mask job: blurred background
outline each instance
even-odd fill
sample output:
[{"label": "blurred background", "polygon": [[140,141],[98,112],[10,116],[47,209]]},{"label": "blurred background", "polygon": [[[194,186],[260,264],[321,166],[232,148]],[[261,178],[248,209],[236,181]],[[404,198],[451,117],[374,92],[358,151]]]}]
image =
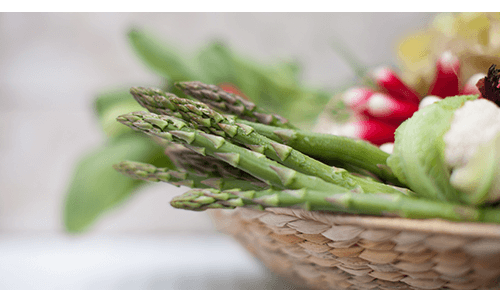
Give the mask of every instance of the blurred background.
[{"label": "blurred background", "polygon": [[189,57],[200,47],[213,40],[221,41],[234,52],[265,63],[276,60],[295,60],[301,64],[301,81],[309,86],[331,91],[352,81],[356,75],[333,48],[333,40],[340,41],[366,65],[396,64],[396,44],[403,37],[429,23],[434,15],[425,13],[125,13],[0,13],[0,257],[0,289],[295,289],[267,271],[231,239],[216,232],[207,214],[174,210],[168,203],[173,196],[181,194],[185,189],[163,184],[155,184],[143,189],[117,208],[104,215],[85,233],[78,235],[66,234],[62,220],[64,199],[76,163],[82,155],[102,144],[106,138],[93,112],[93,100],[100,93],[137,86],[161,86],[162,79],[146,67],[137,57],[128,42],[127,33],[132,27],[148,30]]}]

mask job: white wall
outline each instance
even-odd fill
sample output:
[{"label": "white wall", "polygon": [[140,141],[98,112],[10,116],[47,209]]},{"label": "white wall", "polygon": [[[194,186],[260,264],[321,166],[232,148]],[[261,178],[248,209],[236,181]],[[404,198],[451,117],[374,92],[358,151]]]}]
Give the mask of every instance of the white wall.
[{"label": "white wall", "polygon": [[[1,13],[0,21],[0,231],[11,232],[62,231],[61,214],[64,195],[77,158],[88,150],[100,144],[104,139],[91,110],[92,100],[96,94],[105,90],[141,85],[157,85],[161,80],[142,65],[128,46],[126,32],[133,26],[149,28],[188,53],[194,52],[202,44],[215,38],[224,40],[236,51],[262,61],[293,58],[303,63],[303,82],[319,87],[334,88],[352,78],[353,74],[331,48],[332,39],[336,37],[345,42],[360,59],[370,66],[396,62],[394,45],[402,36],[422,26],[432,18],[430,14],[407,13],[403,14],[381,13],[257,14],[194,13],[116,14],[103,13],[97,14],[35,14]],[[164,184],[156,184],[132,198],[127,204],[106,216],[93,228],[93,232],[167,232],[176,230],[201,231],[213,231],[206,214],[174,210],[168,204],[171,197],[184,191]]]}]

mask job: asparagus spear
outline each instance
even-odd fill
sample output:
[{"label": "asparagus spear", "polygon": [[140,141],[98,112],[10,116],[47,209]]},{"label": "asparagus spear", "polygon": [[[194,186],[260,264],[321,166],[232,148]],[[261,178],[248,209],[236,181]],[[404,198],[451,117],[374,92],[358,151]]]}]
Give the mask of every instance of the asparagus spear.
[{"label": "asparagus spear", "polygon": [[296,128],[286,119],[279,115],[270,113],[251,102],[237,95],[226,92],[219,87],[214,85],[209,85],[196,81],[192,82],[185,82],[175,83],[175,85],[185,93],[223,112],[235,115],[243,119],[284,128]]},{"label": "asparagus spear", "polygon": [[338,161],[347,163],[369,171],[385,180],[389,181],[396,184],[400,183],[385,162],[390,155],[377,147],[363,140],[358,140],[342,136],[319,133],[296,129],[287,129],[251,122],[244,120],[238,120],[238,122],[252,127],[260,134],[265,136],[273,140],[287,145],[318,160],[328,163]]},{"label": "asparagus spear", "polygon": [[169,96],[175,96],[174,94],[168,93],[163,91],[159,89],[154,88],[132,87],[130,90],[130,92],[134,98],[141,106],[145,108],[149,111],[161,115],[168,115],[180,118],[182,117],[173,104],[170,103],[168,99]]},{"label": "asparagus spear", "polygon": [[186,121],[189,121],[199,128],[222,136],[235,141],[280,163],[299,172],[319,177],[326,181],[342,186],[349,189],[355,189],[359,186],[364,190],[370,190],[373,192],[399,192],[394,188],[372,180],[352,175],[344,169],[329,166],[306,155],[290,147],[274,141],[256,132],[250,127],[235,122],[216,112],[204,104],[189,100],[172,96],[167,100],[176,107]]},{"label": "asparagus spear", "polygon": [[245,172],[234,167],[221,160],[208,156],[204,156],[180,144],[171,143],[165,150],[165,154],[170,158],[177,168],[200,175],[208,174],[222,178],[230,178],[244,180],[251,183],[255,183],[256,186],[265,187],[266,184]]},{"label": "asparagus spear", "polygon": [[[283,190],[269,189],[261,191],[243,191],[236,189],[224,191],[209,189],[194,189],[181,196],[174,199],[173,206],[177,208],[201,210],[210,208],[210,202],[217,203],[220,199],[227,203],[234,199],[233,206],[246,207],[258,204],[264,207],[296,207],[308,210],[317,210],[361,214],[387,215],[408,218],[440,218],[453,221],[500,223],[500,210],[490,209],[482,209],[456,204],[405,196],[400,194],[362,194],[350,192],[335,193],[304,188],[297,190]],[[190,203],[197,203],[198,198],[201,202],[199,206]]]},{"label": "asparagus spear", "polygon": [[171,170],[167,168],[158,168],[150,164],[130,161],[124,161],[112,166],[119,172],[127,176],[137,179],[156,182],[163,181],[178,186],[185,186],[193,188],[213,188],[223,190],[238,188],[246,190],[263,189],[267,187],[263,182],[255,182],[255,183],[232,177],[222,177],[212,173],[198,174],[182,171]]},{"label": "asparagus spear", "polygon": [[329,183],[319,178],[299,173],[276,162],[268,159],[262,154],[241,147],[230,142],[219,136],[205,133],[189,127],[184,121],[170,116],[160,116],[153,113],[141,112],[136,112],[119,116],[117,120],[133,129],[174,142],[188,145],[202,155],[208,155],[224,161],[235,167],[240,169],[261,180],[272,186],[283,188],[297,189],[306,187],[333,192],[344,192],[348,190],[343,187]]},{"label": "asparagus spear", "polygon": [[[315,160],[289,147],[273,141],[257,133],[252,129],[243,125],[235,123],[202,103],[176,97],[175,95],[157,94],[158,90],[139,88],[134,88],[134,97],[141,104],[150,104],[146,108],[150,111],[158,111],[162,112],[164,106],[168,105],[170,109],[165,115],[171,115],[170,112],[174,112],[180,114],[185,121],[189,122],[200,129],[208,133],[213,133],[218,135],[235,141],[248,147],[253,150],[264,154],[270,158],[300,172],[311,175],[317,176],[327,181],[352,189],[357,187],[345,170],[331,167]],[[150,100],[152,95],[154,95],[154,101]]]},{"label": "asparagus spear", "polygon": [[[239,127],[243,125],[248,125],[255,129],[258,133],[276,142],[288,145],[294,149],[325,163],[339,162],[355,166],[369,171],[377,176],[396,184],[401,185],[399,181],[392,173],[386,164],[386,160],[389,155],[375,146],[364,141],[338,136],[270,126],[240,119],[235,119]],[[189,100],[184,102],[183,108],[178,109],[172,101],[177,99],[177,107],[182,103],[175,95],[171,94],[165,93],[157,89],[138,87],[140,88],[132,88],[131,92],[140,104],[151,112],[187,119],[189,121],[196,121],[198,126],[209,128],[215,134],[223,136],[227,135],[222,128],[214,129],[221,120],[227,121],[227,118],[210,109],[200,108],[199,102],[196,109],[196,107],[189,106]],[[199,111],[192,114],[187,114],[191,108]],[[225,127],[234,131],[234,127],[226,127]]]},{"label": "asparagus spear", "polygon": [[[359,185],[362,189],[370,188],[371,190],[383,192],[395,192],[395,189],[382,184],[368,179],[351,175],[346,170],[329,166],[310,157],[290,147],[274,141],[256,132],[250,127],[237,123],[218,113],[206,105],[202,103],[176,97],[175,95],[157,94],[157,90],[142,88],[133,88],[134,96],[139,103],[144,104],[149,104],[146,108],[151,111],[155,112],[168,106],[170,111],[181,115],[184,120],[192,124],[205,132],[209,132],[228,138],[246,146],[253,150],[264,154],[270,158],[300,172],[310,175],[317,176],[325,180],[353,190]],[[154,101],[150,100],[152,95],[154,95]],[[166,115],[170,115],[168,111]]]},{"label": "asparagus spear", "polygon": [[174,197],[170,203],[175,208],[197,211],[201,211],[212,208],[223,209],[233,209],[237,207],[248,207],[256,209],[263,209],[263,207],[247,199],[243,199],[228,192],[213,191],[208,189],[193,189],[180,196]]}]

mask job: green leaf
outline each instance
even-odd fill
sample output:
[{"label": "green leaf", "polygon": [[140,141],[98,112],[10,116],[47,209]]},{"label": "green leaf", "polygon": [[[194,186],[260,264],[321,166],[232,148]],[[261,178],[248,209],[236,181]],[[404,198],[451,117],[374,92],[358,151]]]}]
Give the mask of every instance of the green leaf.
[{"label": "green leaf", "polygon": [[161,42],[155,37],[143,31],[133,29],[128,34],[130,42],[136,53],[145,63],[148,66],[161,76],[169,79],[174,82],[180,81],[195,80],[200,78],[194,64],[184,58],[173,48]]},{"label": "green leaf", "polygon": [[124,160],[131,160],[141,162],[151,163],[156,166],[174,168],[173,164],[163,153],[163,148],[139,134],[133,132],[113,139],[110,143],[95,150],[87,155],[78,163],[65,200],[64,224],[67,230],[74,233],[84,231],[101,215],[110,209],[126,200],[143,182],[125,176],[115,171],[112,166]]},{"label": "green leaf", "polygon": [[133,131],[129,128],[122,125],[115,120],[117,116],[135,111],[144,111],[145,109],[140,106],[133,98],[130,94],[128,90],[121,90],[119,91],[111,92],[99,95],[94,102],[94,107],[100,123],[107,136],[113,138]]},{"label": "green leaf", "polygon": [[96,114],[100,119],[104,115],[106,111],[112,108],[116,105],[124,101],[133,100],[133,98],[128,90],[120,90],[118,91],[113,91],[99,94],[94,101],[94,109]]},{"label": "green leaf", "polygon": [[[181,57],[181,55],[169,46],[160,42],[154,37],[144,32],[137,30],[131,30],[129,36],[132,46],[142,60],[157,73],[173,82],[198,80],[209,84],[231,83],[236,86],[248,97],[259,106],[275,112],[288,118],[294,123],[311,126],[332,95],[326,93],[301,87],[299,83],[299,76],[300,68],[297,63],[281,61],[270,65],[262,65],[246,57],[236,55],[222,43],[214,42],[203,48],[193,60]],[[170,85],[168,90],[176,94],[181,93]],[[308,113],[302,114],[296,114],[299,111]]]},{"label": "green leaf", "polygon": [[265,108],[272,112],[275,112],[289,119],[294,124],[304,127],[309,127],[316,119],[330,98],[330,95],[318,90],[312,90],[300,85],[298,71],[298,64],[291,62],[281,62],[266,66],[260,65],[255,61],[248,60],[248,58],[233,57],[233,64],[234,62],[233,75],[235,76],[234,83],[238,88],[254,102],[261,107]]},{"label": "green leaf", "polygon": [[222,42],[213,42],[201,49],[196,58],[199,65],[200,72],[204,77],[204,79],[200,81],[210,84],[218,84],[228,82],[236,85],[239,76],[235,70],[232,53],[230,51]]},{"label": "green leaf", "polygon": [[433,199],[438,199],[444,201],[449,201],[460,202],[460,193],[450,185],[450,172],[445,162],[444,156],[445,144],[443,138],[444,134],[449,130],[455,110],[463,105],[466,101],[475,99],[478,97],[473,95],[464,96],[448,97],[441,101],[424,108],[418,111],[409,119],[402,123],[396,131],[395,136],[394,152],[387,160],[388,165],[400,181],[421,196]]},{"label": "green leaf", "polygon": [[201,50],[197,57],[202,74],[207,78],[204,82],[216,84],[227,82],[234,84],[248,97],[259,106],[289,118],[292,122],[308,126],[315,120],[330,98],[330,94],[305,88],[300,85],[299,78],[300,66],[295,62],[280,61],[271,65],[263,65],[247,57],[239,56],[231,52],[227,46],[220,42],[214,42]]}]

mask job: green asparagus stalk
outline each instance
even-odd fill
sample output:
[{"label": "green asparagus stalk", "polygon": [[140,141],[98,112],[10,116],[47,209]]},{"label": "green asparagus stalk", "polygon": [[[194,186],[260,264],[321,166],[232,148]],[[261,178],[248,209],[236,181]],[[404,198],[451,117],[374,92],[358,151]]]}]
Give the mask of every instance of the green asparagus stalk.
[{"label": "green asparagus stalk", "polygon": [[243,199],[230,193],[230,191],[222,192],[216,190],[202,189],[193,189],[180,196],[174,197],[170,203],[175,208],[197,211],[202,211],[213,208],[218,209],[233,209],[237,207],[247,207],[257,209],[263,209],[263,207],[247,199]]},{"label": "green asparagus stalk", "polygon": [[[202,103],[180,98],[173,95],[162,94],[158,94],[158,90],[141,88],[133,88],[134,96],[138,102],[149,110],[155,112],[157,111],[162,112],[163,108],[168,105],[171,111],[180,114],[185,121],[189,122],[197,128],[206,132],[215,134],[235,141],[257,152],[264,154],[268,157],[289,167],[305,174],[317,176],[327,181],[352,189],[357,186],[345,170],[328,166],[305,155],[287,146],[273,141],[255,132],[252,128],[236,123],[208,107],[208,106]],[[152,95],[154,95],[154,101],[150,100]],[[165,115],[171,115],[168,111]],[[149,104],[147,107],[142,104]]]},{"label": "green asparagus stalk", "polygon": [[186,94],[191,96],[223,112],[235,115],[243,119],[284,128],[296,128],[288,122],[288,120],[281,116],[276,114],[273,114],[259,107],[253,103],[237,95],[226,92],[216,85],[209,85],[196,81],[192,82],[185,82],[175,83],[175,86],[182,90]]},{"label": "green asparagus stalk", "polygon": [[180,144],[170,143],[170,145],[166,148],[165,153],[178,169],[200,175],[209,174],[215,177],[226,178],[231,178],[243,180],[249,182],[261,187],[265,187],[266,184],[245,172],[234,167],[221,160],[208,156],[204,156]]},{"label": "green asparagus stalk", "polygon": [[[369,189],[376,192],[397,192],[394,188],[372,180],[352,175],[346,170],[329,166],[306,155],[290,147],[274,141],[256,132],[250,127],[235,122],[213,110],[205,104],[186,99],[179,98],[174,95],[158,94],[157,90],[142,88],[133,88],[134,96],[140,104],[150,104],[146,108],[150,111],[154,111],[163,110],[167,105],[170,111],[181,115],[184,120],[191,123],[194,126],[208,133],[213,133],[227,138],[237,142],[257,152],[264,154],[268,157],[286,166],[302,173],[319,177],[326,181],[351,189],[355,189],[359,186],[365,191]],[[150,100],[152,95],[154,95],[154,101]],[[167,111],[166,115],[171,115]]]},{"label": "green asparagus stalk", "polygon": [[242,170],[272,186],[279,188],[299,189],[300,188],[310,188],[332,192],[346,192],[348,189],[325,181],[317,177],[306,175],[284,166],[267,158],[262,154],[241,147],[230,142],[219,136],[208,134],[190,127],[182,120],[169,116],[160,116],[153,113],[141,112],[136,112],[117,117],[117,120],[133,129],[174,142],[189,145],[194,150],[203,155],[208,155],[224,161],[233,166]]},{"label": "green asparagus stalk", "polygon": [[[405,196],[401,194],[361,194],[350,191],[342,193],[334,193],[326,191],[319,191],[305,188],[297,190],[283,190],[269,189],[261,191],[245,191],[235,190],[221,191],[209,189],[204,190],[194,189],[187,192],[185,196],[193,196],[203,201],[203,205],[195,208],[199,210],[210,208],[210,202],[216,203],[220,195],[225,202],[232,200],[240,207],[254,206],[258,204],[264,207],[284,207],[301,208],[307,210],[341,212],[346,213],[396,216],[406,218],[439,218],[454,221],[500,223],[500,210],[484,209],[456,204]],[[182,203],[182,196],[175,199],[175,208],[190,209],[191,205]]]},{"label": "green asparagus stalk", "polygon": [[372,192],[391,192],[395,193],[400,191],[390,186],[368,179],[352,175],[344,169],[333,167],[316,160],[286,145],[274,141],[258,133],[250,127],[235,122],[216,112],[204,104],[190,100],[172,96],[167,100],[176,107],[186,121],[189,121],[197,127],[230,139],[270,158],[288,167],[305,174],[319,177],[324,180],[344,187],[348,189],[355,189],[359,186],[365,191],[369,190]]},{"label": "green asparagus stalk", "polygon": [[133,87],[129,90],[131,94],[138,103],[149,111],[161,115],[168,115],[173,116],[179,118],[183,118],[177,111],[175,106],[169,102],[168,97],[176,95],[169,93],[163,91],[159,89],[153,88]]},{"label": "green asparagus stalk", "polygon": [[267,187],[263,182],[252,182],[232,177],[222,177],[212,173],[200,174],[191,173],[191,172],[171,170],[167,168],[158,168],[150,164],[130,161],[124,161],[112,166],[119,172],[131,178],[155,182],[163,181],[178,186],[185,186],[193,188],[213,188],[223,190],[238,188],[244,190],[250,190],[263,189]]},{"label": "green asparagus stalk", "polygon": [[386,163],[389,154],[381,150],[377,147],[365,141],[351,138],[296,129],[287,129],[251,122],[244,120],[238,120],[239,123],[252,127],[260,134],[265,136],[273,140],[287,145],[303,153],[328,164],[334,162],[338,161],[353,165],[366,170],[385,180],[395,184],[401,184],[389,168]]},{"label": "green asparagus stalk", "polygon": [[[248,125],[258,131],[249,133],[254,135],[260,134],[272,140],[289,146],[317,160],[330,164],[336,162],[355,166],[366,170],[383,179],[398,185],[402,185],[386,165],[386,160],[389,155],[375,146],[364,141],[351,138],[300,130],[288,129],[251,122],[236,118],[237,127]],[[217,124],[221,122],[232,124],[226,129],[235,131],[233,121],[229,122],[227,118],[205,106],[187,100],[181,99],[172,94],[165,93],[157,89],[139,87],[130,89],[134,97],[144,108],[154,113],[168,115],[185,119],[186,121],[195,122],[197,126],[208,128],[212,133],[222,136],[227,136],[226,132]],[[237,134],[236,138],[240,138],[241,134]],[[247,139],[244,143],[251,144]],[[171,102],[175,100],[176,104]],[[231,137],[232,133],[228,132]],[[189,112],[195,110],[197,112]],[[301,170],[295,167],[296,170]]]}]

